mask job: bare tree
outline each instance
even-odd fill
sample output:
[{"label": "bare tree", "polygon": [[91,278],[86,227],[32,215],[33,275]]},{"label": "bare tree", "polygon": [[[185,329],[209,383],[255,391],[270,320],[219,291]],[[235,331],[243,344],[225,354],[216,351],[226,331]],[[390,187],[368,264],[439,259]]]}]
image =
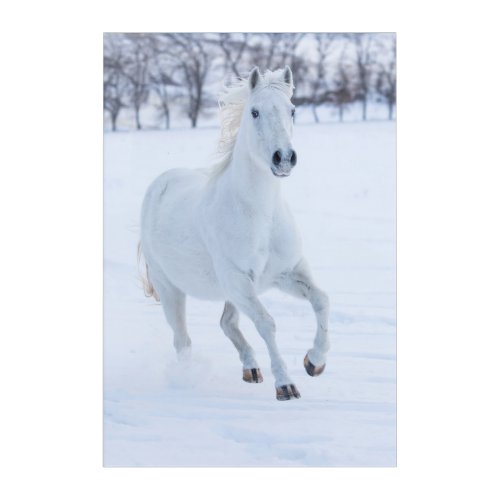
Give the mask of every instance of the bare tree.
[{"label": "bare tree", "polygon": [[201,34],[191,33],[182,33],[180,34],[165,34],[165,36],[173,41],[176,46],[176,54],[178,58],[180,73],[182,76],[186,94],[185,110],[191,122],[191,126],[195,128],[201,111],[206,98],[206,87],[207,77],[212,64],[212,59],[209,50],[209,45],[205,43]]},{"label": "bare tree", "polygon": [[339,114],[339,121],[342,123],[345,109],[355,101],[356,97],[355,91],[353,89],[352,67],[345,61],[345,56],[343,53],[337,64],[333,90],[329,92],[329,96],[332,103],[338,108]]},{"label": "bare tree", "polygon": [[[269,70],[274,70],[289,65],[293,73],[294,85],[296,89],[301,87],[308,70],[308,65],[305,60],[298,52],[299,45],[306,35],[305,33],[260,33],[251,35],[248,45],[249,59],[250,66],[258,66],[262,71]],[[304,97],[297,96],[300,101]]]},{"label": "bare tree", "polygon": [[139,131],[142,127],[140,119],[140,112],[141,108],[148,100],[150,88],[149,85],[149,67],[151,56],[151,41],[147,34],[126,34],[128,54],[124,72],[130,84],[129,95],[130,102],[135,114],[136,127]]},{"label": "bare tree", "polygon": [[295,93],[300,95],[300,89],[305,79],[309,66],[304,59],[298,52],[299,45],[306,35],[305,33],[281,33],[280,38],[275,51],[275,59],[273,62],[273,66],[269,68],[272,69],[282,68],[286,65],[289,65],[292,71],[295,89]]},{"label": "bare tree", "polygon": [[[340,121],[344,119],[345,109],[356,100],[361,102],[363,119],[367,120],[367,107],[374,97],[387,103],[389,119],[393,116],[396,99],[396,52],[395,37],[386,34],[296,33],[169,33],[123,34],[105,34],[104,41],[104,110],[111,118],[113,130],[117,127],[118,116],[125,106],[134,109],[136,129],[141,129],[141,111],[147,106],[156,108],[163,126],[168,129],[171,125],[172,109],[180,107],[189,119],[192,127],[196,127],[200,116],[216,105],[209,91],[210,84],[232,74],[241,78],[254,66],[259,66],[262,71],[273,70],[289,65],[293,71],[295,90],[293,100],[296,105],[311,105],[315,121],[319,121],[317,107],[324,105],[333,105],[338,108]],[[310,55],[315,46],[316,58]]]},{"label": "bare tree", "polygon": [[385,61],[377,64],[378,72],[376,78],[375,88],[379,96],[387,103],[388,109],[388,119],[393,120],[393,112],[396,101],[396,39],[393,34],[390,39],[390,43],[389,50],[385,50],[385,46],[380,47],[379,52],[383,52]]},{"label": "bare tree", "polygon": [[262,35],[265,39],[264,43],[267,49],[267,54],[264,65],[263,70],[271,69],[275,69],[275,54],[279,48],[280,43],[282,39],[283,35],[282,33],[266,33]]},{"label": "bare tree", "polygon": [[372,61],[371,55],[372,45],[372,35],[367,33],[354,33],[349,35],[349,37],[353,44],[354,50],[354,56],[357,73],[357,78],[356,95],[357,99],[361,101],[362,105],[362,114],[363,120],[367,120],[367,106],[371,88],[372,67],[371,69]]},{"label": "bare tree", "polygon": [[281,36],[280,43],[278,46],[279,51],[278,54],[278,66],[282,67],[286,64],[292,65],[294,58],[298,57],[297,53],[297,49],[300,43],[304,38],[306,34],[304,33],[282,33]]},{"label": "bare tree", "polygon": [[165,119],[165,127],[168,131],[170,127],[170,97],[168,87],[179,86],[165,70],[161,66],[155,65],[150,74],[150,85],[151,89],[156,95],[158,99],[157,107],[160,112],[160,118]]},{"label": "bare tree", "polygon": [[248,68],[245,68],[247,71],[252,68],[256,66],[262,69],[264,68],[263,62],[265,55],[265,51],[266,49],[263,42],[264,38],[262,34],[255,34],[251,33],[249,37],[246,50],[247,54],[248,64]]},{"label": "bare tree", "polygon": [[174,78],[174,74],[178,65],[176,60],[172,56],[171,40],[152,33],[150,36],[150,41],[152,49],[150,65],[149,66],[149,83],[151,91],[156,95],[157,101],[155,104],[159,112],[159,116],[164,121],[166,130],[170,128],[170,118],[171,114],[170,105],[171,98],[169,90],[169,87],[178,87],[179,85]]},{"label": "bare tree", "polygon": [[229,68],[236,77],[241,77],[242,68],[240,68],[240,64],[245,53],[248,47],[249,33],[242,33],[238,34],[234,33],[219,33],[218,44],[224,55],[224,65],[226,72]]},{"label": "bare tree", "polygon": [[120,111],[126,107],[127,81],[123,71],[125,62],[125,55],[123,49],[123,41],[120,34],[104,34],[104,66],[103,71],[104,75],[103,102],[104,110],[108,111],[110,115],[113,131],[117,130],[117,121]]},{"label": "bare tree", "polygon": [[315,33],[314,37],[316,44],[317,56],[318,58],[314,65],[315,67],[315,73],[311,81],[310,97],[310,101],[312,105],[312,110],[315,122],[319,123],[319,118],[317,114],[317,106],[327,101],[327,96],[328,86],[326,78],[327,78],[327,60],[333,43],[336,38],[335,34],[327,33]]},{"label": "bare tree", "polygon": [[299,45],[306,35],[305,33],[284,33],[283,38],[281,62],[278,66],[283,68],[286,64],[289,65],[292,71],[295,90],[295,94],[301,95],[300,94],[309,69],[309,65],[305,59],[298,52]]}]

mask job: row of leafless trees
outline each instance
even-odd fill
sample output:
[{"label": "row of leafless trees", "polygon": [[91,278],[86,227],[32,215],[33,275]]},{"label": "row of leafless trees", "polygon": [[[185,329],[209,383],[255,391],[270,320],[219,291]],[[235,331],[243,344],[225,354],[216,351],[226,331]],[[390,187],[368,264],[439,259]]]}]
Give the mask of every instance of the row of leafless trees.
[{"label": "row of leafless trees", "polygon": [[293,71],[295,87],[294,101],[296,105],[311,105],[315,120],[319,121],[317,108],[322,105],[336,106],[341,121],[345,109],[355,102],[361,102],[363,119],[366,120],[369,103],[375,101],[387,103],[388,118],[392,120],[396,99],[396,41],[395,34],[356,33],[108,33],[104,35],[104,109],[109,115],[113,130],[116,130],[120,113],[125,107],[134,110],[136,129],[141,129],[141,111],[154,105],[158,114],[158,118],[166,129],[170,127],[173,108],[183,113],[195,128],[202,113],[216,106],[216,97],[221,81],[234,77],[243,77],[254,65],[263,69],[275,69],[288,64]]}]

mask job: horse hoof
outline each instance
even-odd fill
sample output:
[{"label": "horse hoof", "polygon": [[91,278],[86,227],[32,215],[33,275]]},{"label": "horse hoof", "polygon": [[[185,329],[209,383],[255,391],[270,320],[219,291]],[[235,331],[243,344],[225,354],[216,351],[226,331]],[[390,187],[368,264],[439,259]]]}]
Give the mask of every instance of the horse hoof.
[{"label": "horse hoof", "polygon": [[304,366],[306,371],[309,375],[313,377],[318,376],[323,373],[323,372],[325,368],[326,364],[320,365],[322,366],[317,367],[311,363],[307,355],[306,355],[304,359]]},{"label": "horse hoof", "polygon": [[251,369],[244,369],[243,372],[243,379],[245,382],[252,383],[261,383],[263,382],[263,378],[261,372],[259,368],[253,368]]},{"label": "horse hoof", "polygon": [[281,401],[293,399],[298,399],[301,397],[299,392],[296,388],[295,385],[291,384],[292,385],[287,385],[276,388],[276,396],[277,400]]}]

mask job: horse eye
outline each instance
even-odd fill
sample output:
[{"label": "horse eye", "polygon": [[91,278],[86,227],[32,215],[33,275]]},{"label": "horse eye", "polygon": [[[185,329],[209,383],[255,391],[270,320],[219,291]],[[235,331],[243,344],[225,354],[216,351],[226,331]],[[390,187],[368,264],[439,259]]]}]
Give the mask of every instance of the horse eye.
[{"label": "horse eye", "polygon": [[259,112],[257,110],[253,109],[252,109],[251,113],[253,117],[253,118],[257,118],[259,116]]},{"label": "horse eye", "polygon": [[292,117],[296,116],[295,115],[295,109],[292,109],[291,114]]}]

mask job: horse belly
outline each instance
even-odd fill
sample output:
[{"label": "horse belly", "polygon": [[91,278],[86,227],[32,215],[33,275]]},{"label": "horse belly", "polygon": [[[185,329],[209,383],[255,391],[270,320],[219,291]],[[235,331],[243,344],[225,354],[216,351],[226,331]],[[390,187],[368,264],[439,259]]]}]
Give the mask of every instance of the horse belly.
[{"label": "horse belly", "polygon": [[181,254],[174,250],[165,250],[162,255],[162,269],[168,278],[174,285],[185,293],[200,299],[213,300],[219,300],[223,299],[222,291],[215,276],[210,260],[201,255],[196,251]]}]

